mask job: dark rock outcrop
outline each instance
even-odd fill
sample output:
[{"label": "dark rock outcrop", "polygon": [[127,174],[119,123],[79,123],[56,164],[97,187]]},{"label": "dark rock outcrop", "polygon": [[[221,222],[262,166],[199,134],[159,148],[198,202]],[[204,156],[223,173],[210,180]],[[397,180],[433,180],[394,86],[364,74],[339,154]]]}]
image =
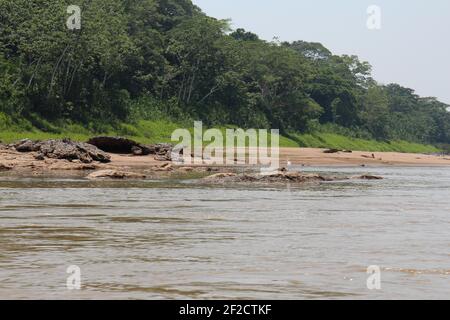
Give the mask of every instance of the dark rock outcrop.
[{"label": "dark rock outcrop", "polygon": [[334,149],[327,149],[323,151],[323,153],[330,154],[341,153],[339,152],[346,153],[353,153],[353,151],[351,150],[343,149],[345,150],[340,149],[336,149],[332,148]]},{"label": "dark rock outcrop", "polygon": [[385,178],[378,176],[376,176],[367,174],[365,175],[360,176],[352,177],[352,179],[369,180],[381,180]]},{"label": "dark rock outcrop", "polygon": [[90,139],[87,143],[92,145],[106,152],[120,154],[125,154],[146,155],[153,154],[152,150],[148,147],[137,142],[126,138],[120,137],[116,137],[99,136]]},{"label": "dark rock outcrop", "polygon": [[43,161],[45,160],[45,156],[44,154],[39,152],[40,153],[37,153],[34,157],[35,159],[39,161]]},{"label": "dark rock outcrop", "polygon": [[126,138],[118,137],[109,137],[103,136],[101,137],[95,137],[89,140],[87,143],[91,144],[106,152],[121,154],[132,154],[138,156],[155,155],[155,159],[161,161],[171,161],[171,154],[173,149],[173,145],[164,143],[151,145],[144,145],[135,141]]},{"label": "dark rock outcrop", "polygon": [[338,149],[327,149],[323,151],[323,153],[330,154],[338,153],[342,150]]},{"label": "dark rock outcrop", "polygon": [[90,163],[94,161],[98,161],[104,163],[110,162],[110,156],[101,150],[94,146],[86,143],[74,142],[68,139],[39,141],[35,142],[27,139],[21,141],[14,145],[15,149],[20,152],[37,152],[36,159],[38,160],[42,160],[46,158],[54,159],[79,160],[84,163]]}]

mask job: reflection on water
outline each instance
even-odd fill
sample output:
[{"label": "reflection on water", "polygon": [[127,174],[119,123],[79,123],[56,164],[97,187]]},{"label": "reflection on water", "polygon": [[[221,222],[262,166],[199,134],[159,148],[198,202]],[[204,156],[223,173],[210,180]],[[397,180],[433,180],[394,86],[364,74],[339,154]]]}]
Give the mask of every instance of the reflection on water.
[{"label": "reflection on water", "polygon": [[[320,171],[354,174],[369,172],[387,177],[380,181],[348,181],[298,187],[262,187],[246,186],[206,187],[187,181],[95,182],[78,179],[0,177],[0,298],[93,298],[158,299],[162,298],[229,299],[299,299],[310,298],[355,299],[404,298],[450,298],[450,201],[449,196],[450,172],[448,168],[370,168],[326,169]],[[366,286],[366,270],[369,265],[379,265],[382,271],[382,291],[369,291]],[[82,270],[82,291],[66,290],[66,268],[77,264]]]}]

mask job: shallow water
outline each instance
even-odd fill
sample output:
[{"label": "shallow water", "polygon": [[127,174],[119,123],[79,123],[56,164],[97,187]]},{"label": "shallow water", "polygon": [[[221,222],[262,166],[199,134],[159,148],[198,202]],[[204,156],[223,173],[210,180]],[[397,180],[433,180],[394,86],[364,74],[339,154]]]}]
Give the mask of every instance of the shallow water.
[{"label": "shallow water", "polygon": [[[241,186],[211,187],[196,185],[190,181],[92,182],[80,179],[0,177],[0,298],[47,299],[93,298],[98,299],[308,299],[393,299],[450,298],[450,168],[321,168],[316,170],[353,175],[368,172],[384,176],[386,180],[333,182],[296,188],[292,185],[274,188]],[[71,291],[66,289],[67,268],[74,264],[81,268],[82,290]],[[368,290],[366,268],[374,264],[381,268],[381,290]]]}]

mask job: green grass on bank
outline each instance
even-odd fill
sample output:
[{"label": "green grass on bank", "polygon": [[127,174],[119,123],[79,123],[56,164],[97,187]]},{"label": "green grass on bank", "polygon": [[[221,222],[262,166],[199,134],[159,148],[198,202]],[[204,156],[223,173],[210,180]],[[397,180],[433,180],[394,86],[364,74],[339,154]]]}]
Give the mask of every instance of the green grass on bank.
[{"label": "green grass on bank", "polygon": [[[26,129],[0,123],[0,140],[4,143],[10,143],[22,139],[28,138],[34,140],[56,139],[67,138],[78,141],[87,141],[91,136],[100,135],[122,136],[130,138],[142,143],[149,143],[171,142],[171,136],[173,131],[179,128],[185,128],[193,131],[193,124],[187,125],[182,125],[172,122],[163,120],[149,121],[142,120],[135,124],[120,124],[114,128],[110,127],[103,131],[96,131],[87,129],[79,125],[65,125],[61,127],[52,127],[51,132],[47,132],[28,125]],[[426,145],[402,141],[397,141],[385,142],[346,137],[347,136],[331,133],[318,132],[311,134],[292,134],[288,137],[280,136],[280,147],[295,147],[326,148],[347,149],[357,151],[397,152],[414,153],[436,153],[441,151],[437,147],[430,145]],[[224,133],[226,126],[219,129]]]},{"label": "green grass on bank", "polygon": [[140,121],[136,124],[121,124],[114,128],[111,127],[106,130],[93,130],[87,129],[79,125],[66,125],[57,128],[53,128],[51,132],[38,129],[34,127],[28,127],[25,130],[17,127],[7,128],[0,126],[0,141],[4,143],[9,143],[23,139],[41,140],[69,138],[76,141],[85,141],[94,136],[106,135],[107,136],[118,136],[127,137],[142,143],[148,143],[148,144],[164,142],[170,142],[171,138],[172,132],[180,127],[180,125],[172,122],[160,120],[158,121]]},{"label": "green grass on bank", "polygon": [[356,151],[391,152],[416,153],[439,153],[441,150],[434,146],[402,141],[391,141],[387,142],[381,141],[352,138],[337,134],[329,133],[316,133],[314,134],[293,134],[292,136],[300,147],[321,148],[327,148],[344,149]]}]

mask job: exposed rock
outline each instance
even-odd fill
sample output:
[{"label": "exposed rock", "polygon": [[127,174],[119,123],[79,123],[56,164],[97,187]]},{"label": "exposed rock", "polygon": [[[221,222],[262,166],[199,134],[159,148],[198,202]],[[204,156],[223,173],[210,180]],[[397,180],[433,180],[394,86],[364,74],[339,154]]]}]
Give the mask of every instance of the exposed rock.
[{"label": "exposed rock", "polygon": [[162,168],[172,167],[173,166],[169,163],[166,163],[160,166]]},{"label": "exposed rock", "polygon": [[137,142],[126,138],[120,137],[116,137],[98,136],[90,139],[87,143],[92,145],[106,152],[113,153],[122,154],[126,154],[147,155],[152,154],[152,150],[148,147]]},{"label": "exposed rock", "polygon": [[34,142],[30,140],[22,140],[14,146],[17,151],[22,152],[39,152],[36,156],[36,160],[43,160],[43,157],[54,159],[79,160],[84,163],[90,163],[94,161],[97,161],[105,163],[110,162],[110,156],[96,147],[86,143],[74,142],[68,139],[64,139],[62,140],[48,140],[40,142]]},{"label": "exposed rock", "polygon": [[[91,156],[94,161],[98,161],[103,163],[107,163],[111,162],[111,157],[106,153],[94,146],[90,144],[84,143],[77,143],[77,144],[81,150],[83,150],[89,154],[89,156]],[[81,162],[82,161],[84,160],[80,158]]]},{"label": "exposed rock", "polygon": [[354,179],[371,180],[380,180],[384,179],[383,177],[371,175],[366,174],[366,175],[359,176],[353,177],[351,178]]},{"label": "exposed rock", "polygon": [[353,151],[352,150],[348,150],[334,149],[335,148],[331,149],[324,150],[324,153],[328,154],[332,154],[341,152],[346,153],[353,153]]},{"label": "exposed rock", "polygon": [[172,150],[173,149],[173,145],[172,144],[164,143],[160,143],[155,145],[154,146],[156,153],[166,153]]},{"label": "exposed rock", "polygon": [[256,177],[264,182],[293,182],[297,183],[314,182],[329,181],[333,181],[337,179],[330,177],[325,177],[318,174],[306,174],[298,172],[277,172],[279,173],[274,173],[266,175],[259,175]]},{"label": "exposed rock", "polygon": [[170,161],[170,159],[165,155],[156,155],[154,159],[158,161]]},{"label": "exposed rock", "polygon": [[192,167],[180,167],[178,170],[186,172],[193,172],[194,170],[194,168]]},{"label": "exposed rock", "polygon": [[306,174],[298,172],[285,172],[279,171],[268,174],[240,174],[240,175],[233,173],[220,173],[209,176],[203,179],[203,181],[215,183],[225,183],[232,182],[230,183],[241,182],[266,183],[300,183],[315,182],[332,181],[340,179],[342,180],[346,178],[325,177],[317,174]]},{"label": "exposed rock", "polygon": [[170,158],[168,154],[164,154],[166,155],[156,155],[154,159],[158,161],[171,161],[171,156]]},{"label": "exposed rock", "polygon": [[44,154],[39,152],[39,153],[34,156],[35,159],[40,161],[44,161],[45,159],[45,158]]},{"label": "exposed rock", "polygon": [[0,163],[0,171],[8,171],[13,169],[14,167],[13,165],[4,163]]},{"label": "exposed rock", "polygon": [[131,149],[132,153],[136,156],[140,156],[144,155],[144,150],[141,148],[137,146],[133,146]]},{"label": "exposed rock", "polygon": [[238,175],[234,173],[216,173],[218,174],[211,175],[207,177],[206,177],[202,180],[214,180],[228,178],[232,177],[236,177]]},{"label": "exposed rock", "polygon": [[337,153],[341,151],[340,149],[326,149],[328,150],[324,150],[323,153],[330,154]]},{"label": "exposed rock", "polygon": [[40,148],[40,143],[38,142],[34,142],[31,140],[27,139],[23,139],[16,144],[14,145],[15,149],[19,152],[31,152],[38,151]]},{"label": "exposed rock", "polygon": [[169,171],[173,171],[174,169],[171,163],[166,163],[162,165],[155,168],[153,171],[157,172],[160,171],[168,172]]},{"label": "exposed rock", "polygon": [[[174,170],[180,172],[186,172],[207,173],[219,172],[221,170],[218,168],[206,167],[198,166],[192,167],[194,166],[182,166],[180,167],[174,167]],[[227,168],[222,168],[225,169]]]},{"label": "exposed rock", "polygon": [[[169,144],[157,144],[152,146],[151,146],[155,151],[156,157],[155,155],[155,160],[160,161],[171,161],[172,157],[173,145]],[[180,153],[178,154],[182,154],[182,150],[178,152]]]},{"label": "exposed rock", "polygon": [[92,173],[87,176],[88,179],[141,179],[145,179],[146,177],[147,176],[141,174],[130,172],[121,171],[115,170],[101,170]]},{"label": "exposed rock", "polygon": [[17,154],[17,151],[14,146],[14,144],[6,144],[8,145],[3,145],[0,147],[0,151],[5,152],[16,152]]},{"label": "exposed rock", "polygon": [[[159,161],[171,161],[171,154],[173,149],[173,145],[164,143],[157,144],[151,145],[144,145],[132,140],[126,138],[118,137],[110,137],[103,136],[99,137],[95,137],[90,139],[87,143],[93,145],[106,152],[122,154],[132,154],[136,156],[155,155],[155,159]],[[182,154],[182,149],[179,153]]]},{"label": "exposed rock", "polygon": [[95,164],[91,163],[91,164],[80,163],[66,162],[67,163],[61,162],[56,162],[48,167],[48,169],[56,171],[81,171],[94,170],[98,168]]},{"label": "exposed rock", "polygon": [[[334,181],[342,181],[349,180],[349,177],[341,176],[325,176],[318,174],[309,174],[298,172],[288,172],[278,171],[267,174],[247,174],[221,173],[215,174],[202,179],[203,182],[220,184],[229,183],[268,183],[272,184],[281,183],[297,183],[301,184],[306,183],[316,183]],[[352,177],[352,179],[379,180],[384,178],[370,175],[362,175],[364,176]]]}]

